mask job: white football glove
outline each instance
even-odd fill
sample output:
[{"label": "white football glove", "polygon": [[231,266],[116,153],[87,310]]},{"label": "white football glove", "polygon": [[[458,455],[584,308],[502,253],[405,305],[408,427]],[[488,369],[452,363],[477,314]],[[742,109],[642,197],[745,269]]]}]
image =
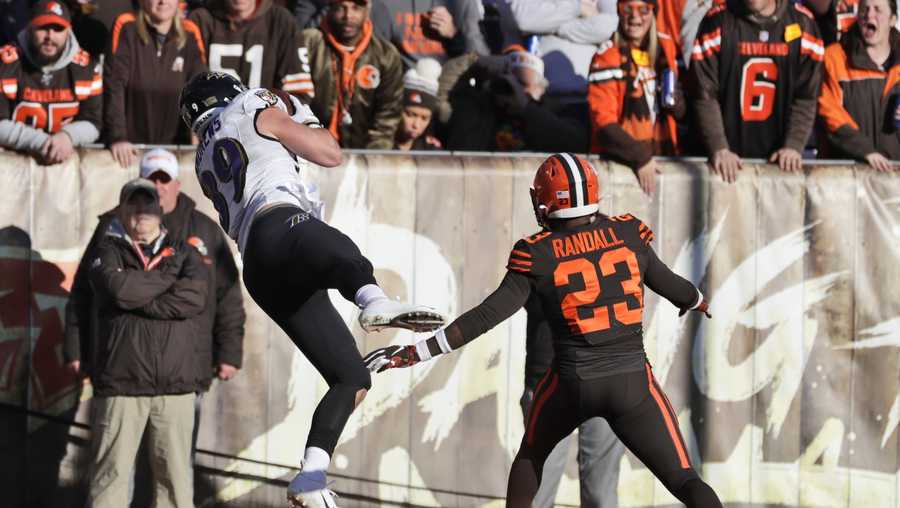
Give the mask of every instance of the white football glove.
[{"label": "white football glove", "polygon": [[294,110],[294,114],[290,116],[295,122],[303,124],[313,128],[322,128],[321,124],[317,117],[314,114],[309,106],[302,103],[298,98],[293,95],[289,95],[290,100]]}]

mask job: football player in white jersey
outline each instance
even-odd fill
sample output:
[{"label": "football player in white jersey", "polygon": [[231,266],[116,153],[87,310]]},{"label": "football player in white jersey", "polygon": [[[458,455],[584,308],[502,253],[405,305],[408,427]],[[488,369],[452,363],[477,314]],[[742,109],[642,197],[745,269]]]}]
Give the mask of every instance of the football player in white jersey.
[{"label": "football player in white jersey", "polygon": [[252,298],[287,334],[326,380],[329,388],[314,412],[301,471],[288,486],[288,498],[294,506],[334,507],[333,494],[326,486],[326,473],[335,445],[352,411],[363,400],[371,381],[353,336],[329,300],[326,289],[333,288],[362,309],[359,320],[364,330],[398,327],[420,332],[433,330],[443,324],[443,317],[429,308],[396,302],[387,298],[375,280],[372,266],[349,237],[320,220],[321,205],[308,191],[297,174],[307,161],[326,167],[338,166],[343,160],[339,145],[327,130],[323,129],[310,109],[291,96],[266,89],[247,89],[235,78],[225,73],[207,72],[195,76],[182,90],[180,104],[183,119],[201,141],[196,156],[196,172],[205,195],[214,203],[224,230],[238,242],[244,265],[243,280]]}]

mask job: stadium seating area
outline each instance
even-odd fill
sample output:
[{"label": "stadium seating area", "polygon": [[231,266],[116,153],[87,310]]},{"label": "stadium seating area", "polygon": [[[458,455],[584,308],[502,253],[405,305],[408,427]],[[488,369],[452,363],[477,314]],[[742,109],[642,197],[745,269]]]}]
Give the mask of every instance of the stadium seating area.
[{"label": "stadium seating area", "polygon": [[[871,49],[883,38],[890,52],[893,30],[874,15],[859,14],[874,35],[853,28],[859,4],[826,0],[766,1],[767,6],[788,14],[777,28],[763,30],[754,24],[756,2],[681,2],[673,0],[443,0],[426,2],[390,0],[218,0],[182,2],[167,15],[163,2],[112,0],[68,0],[72,32],[82,48],[103,65],[103,119],[95,122],[99,137],[123,166],[134,163],[134,144],[187,144],[191,138],[179,122],[174,98],[189,75],[205,67],[238,75],[247,85],[283,89],[306,101],[344,147],[413,150],[520,151],[597,153],[630,166],[649,192],[647,176],[656,173],[653,155],[708,155],[715,171],[728,180],[742,158],[767,158],[779,163],[784,170],[799,168],[799,157],[854,158],[886,171],[900,149],[894,124],[893,98],[875,109],[885,118],[858,118],[873,108],[841,102],[845,76],[861,69],[824,64],[826,44],[836,42],[850,52],[854,44],[844,33]],[[0,31],[0,42],[27,53],[34,0],[10,1]],[[885,79],[893,71],[894,59],[869,62]],[[24,143],[16,143],[0,128],[0,146],[28,152]],[[4,81],[10,113],[23,98],[11,92],[8,71]],[[156,44],[158,63],[142,55],[139,48]],[[358,57],[334,48],[361,45]],[[755,50],[727,51],[728,40]],[[721,71],[734,66],[746,67],[740,75]],[[163,51],[171,38],[177,46],[170,55]],[[11,118],[40,127],[31,117]],[[889,98],[896,83],[887,83],[885,93]],[[48,134],[62,125],[44,124]],[[346,64],[338,77],[336,60]]]}]

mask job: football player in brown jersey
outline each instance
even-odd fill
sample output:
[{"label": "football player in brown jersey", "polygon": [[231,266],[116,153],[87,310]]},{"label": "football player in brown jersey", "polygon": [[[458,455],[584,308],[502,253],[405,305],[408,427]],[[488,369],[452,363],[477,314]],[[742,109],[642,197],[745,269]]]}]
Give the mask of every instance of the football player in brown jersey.
[{"label": "football player in brown jersey", "polygon": [[650,244],[654,234],[643,222],[630,215],[611,217],[599,213],[599,181],[595,170],[587,161],[565,152],[550,156],[538,169],[531,193],[541,232],[518,241],[511,251],[504,279],[494,293],[433,336],[414,345],[381,347],[364,358],[371,371],[410,366],[459,348],[499,324],[523,306],[531,292],[536,293],[554,335],[555,361],[537,386],[521,446],[511,467],[507,493],[507,507],[530,507],[539,486],[544,462],[557,443],[590,417],[605,417],[620,440],[647,466],[674,496],[690,507],[707,508],[723,506],[712,488],[700,479],[689,458],[675,412],[655,378],[643,348],[642,320],[645,284],[684,312],[692,310],[708,314],[708,303],[693,284],[672,272],[656,255]]}]

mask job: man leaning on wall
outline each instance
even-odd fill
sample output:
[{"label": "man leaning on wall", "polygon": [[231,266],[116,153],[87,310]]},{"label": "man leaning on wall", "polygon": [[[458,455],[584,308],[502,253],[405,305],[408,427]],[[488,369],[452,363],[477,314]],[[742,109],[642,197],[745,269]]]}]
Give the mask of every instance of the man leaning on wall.
[{"label": "man leaning on wall", "polygon": [[826,155],[830,158],[852,158],[866,162],[878,171],[890,171],[895,169],[890,160],[900,160],[900,133],[898,117],[900,110],[900,34],[894,26],[897,20],[897,3],[892,0],[863,0],[859,5],[858,20],[839,41],[828,46],[825,53],[824,80],[819,100],[819,115],[826,130]]},{"label": "man leaning on wall", "polygon": [[80,47],[71,29],[71,17],[64,3],[52,0],[45,0],[35,5],[29,25],[18,34],[17,43],[0,47],[0,147],[24,152],[34,156],[42,163],[55,164],[67,160],[74,152],[75,147],[95,141],[99,136],[102,119],[102,82],[99,63]]}]

